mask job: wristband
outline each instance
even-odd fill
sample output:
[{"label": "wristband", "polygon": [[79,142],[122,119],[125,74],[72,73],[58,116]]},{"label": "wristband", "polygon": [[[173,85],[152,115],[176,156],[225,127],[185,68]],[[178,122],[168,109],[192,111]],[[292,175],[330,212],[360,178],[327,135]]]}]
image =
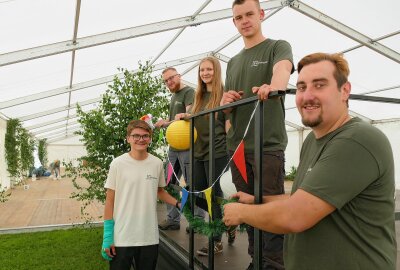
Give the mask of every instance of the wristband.
[{"label": "wristband", "polygon": [[109,261],[113,259],[106,254],[105,249],[110,249],[111,245],[115,244],[114,243],[114,220],[110,219],[112,220],[104,220],[104,223],[103,240],[101,253],[103,258]]}]

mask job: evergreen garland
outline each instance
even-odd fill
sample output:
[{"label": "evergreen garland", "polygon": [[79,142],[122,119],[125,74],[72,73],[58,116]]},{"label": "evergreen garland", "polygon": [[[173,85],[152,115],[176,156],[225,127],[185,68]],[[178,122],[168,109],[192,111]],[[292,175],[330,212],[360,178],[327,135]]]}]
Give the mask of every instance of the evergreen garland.
[{"label": "evergreen garland", "polygon": [[[215,219],[209,222],[208,222],[201,218],[197,217],[193,217],[192,213],[188,204],[185,204],[183,211],[183,213],[190,226],[195,232],[206,236],[210,238],[214,235],[221,235],[225,232],[227,232],[229,227],[225,225],[221,219]],[[237,199],[232,199],[226,200],[224,199],[220,207],[228,203],[237,202]],[[242,233],[245,229],[246,225],[241,224],[238,230]]]}]

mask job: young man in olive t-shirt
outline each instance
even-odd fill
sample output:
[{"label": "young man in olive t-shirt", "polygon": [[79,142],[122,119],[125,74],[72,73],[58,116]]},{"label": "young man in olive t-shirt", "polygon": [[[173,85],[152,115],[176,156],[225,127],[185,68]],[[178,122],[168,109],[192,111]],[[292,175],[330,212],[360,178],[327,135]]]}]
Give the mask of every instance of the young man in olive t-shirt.
[{"label": "young man in olive t-shirt", "polygon": [[[293,58],[291,48],[288,42],[281,40],[273,40],[262,36],[261,23],[264,17],[264,12],[260,7],[258,0],[242,0],[233,2],[233,22],[244,40],[245,48],[229,61],[226,74],[225,91],[221,103],[223,105],[245,98],[258,95],[260,100],[266,100],[265,92],[272,90],[286,90],[290,75],[293,71]],[[262,143],[263,151],[263,195],[278,195],[284,193],[284,153],[287,143],[285,123],[284,98],[277,98],[265,101],[264,114],[264,139]],[[237,190],[252,194],[254,194],[254,177],[255,173],[254,146],[254,119],[244,140],[245,152],[245,157],[248,185],[243,179],[235,164],[231,163],[232,178]],[[255,104],[248,104],[225,112],[229,115],[232,126],[227,135],[227,146],[230,153],[232,155],[242,139]],[[263,232],[263,269],[283,269],[283,235]],[[249,226],[247,230],[249,243],[248,253],[252,258],[254,253],[254,228]],[[251,262],[248,269],[252,269],[253,265]]]}]

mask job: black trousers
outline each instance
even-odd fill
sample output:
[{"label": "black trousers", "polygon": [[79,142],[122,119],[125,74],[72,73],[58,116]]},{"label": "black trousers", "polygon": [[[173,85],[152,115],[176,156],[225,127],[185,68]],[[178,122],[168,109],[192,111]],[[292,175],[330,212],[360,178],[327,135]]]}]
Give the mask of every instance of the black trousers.
[{"label": "black trousers", "polygon": [[[267,151],[263,153],[263,173],[262,177],[263,185],[263,195],[277,195],[284,194],[284,177],[285,173],[284,166],[284,151]],[[283,245],[284,235],[271,233],[263,231],[262,234],[263,262],[263,270],[279,270],[284,269],[283,258]],[[254,154],[245,154],[246,172],[247,172],[248,184],[245,182],[235,164],[231,161],[232,180],[235,185],[237,190],[245,192],[249,194],[254,194],[254,180],[256,168],[255,165]],[[254,252],[254,227],[248,226],[247,230],[249,247],[248,245],[248,254],[253,258]],[[233,151],[229,154],[233,155]]]},{"label": "black trousers", "polygon": [[116,247],[116,255],[110,262],[110,270],[130,270],[133,264],[135,270],[155,270],[156,268],[158,256],[158,244],[156,245],[145,246],[125,247]]}]

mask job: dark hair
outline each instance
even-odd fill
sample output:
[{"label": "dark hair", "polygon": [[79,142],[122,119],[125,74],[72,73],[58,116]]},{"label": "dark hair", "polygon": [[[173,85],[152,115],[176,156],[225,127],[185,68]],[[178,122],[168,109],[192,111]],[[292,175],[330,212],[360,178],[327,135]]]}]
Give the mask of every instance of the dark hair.
[{"label": "dark hair", "polygon": [[297,68],[299,74],[303,67],[312,64],[318,63],[322,61],[329,61],[335,66],[335,70],[333,75],[337,83],[338,89],[342,86],[348,81],[348,77],[350,72],[347,60],[343,58],[343,54],[336,53],[332,54],[322,53],[313,53],[302,58],[299,62]]},{"label": "dark hair", "polygon": [[[232,4],[232,8],[236,5],[240,5],[244,4],[247,0],[234,0]],[[260,0],[250,0],[256,2],[259,9],[261,9],[261,7],[259,1]]]},{"label": "dark hair", "polygon": [[133,129],[138,128],[144,129],[144,130],[148,131],[151,136],[152,134],[152,130],[151,128],[145,121],[141,120],[134,120],[130,121],[127,127],[127,136],[130,136]]}]

